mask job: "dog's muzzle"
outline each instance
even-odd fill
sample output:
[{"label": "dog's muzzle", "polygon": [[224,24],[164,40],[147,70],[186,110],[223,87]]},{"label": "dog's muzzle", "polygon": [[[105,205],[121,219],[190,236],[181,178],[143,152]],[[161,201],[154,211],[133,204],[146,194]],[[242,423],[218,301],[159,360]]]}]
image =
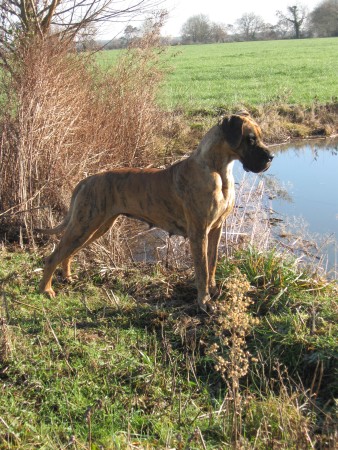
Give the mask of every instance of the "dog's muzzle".
[{"label": "dog's muzzle", "polygon": [[269,168],[274,157],[274,154],[270,153],[267,149],[261,148],[257,148],[241,160],[244,170],[248,172],[260,173],[265,171]]}]

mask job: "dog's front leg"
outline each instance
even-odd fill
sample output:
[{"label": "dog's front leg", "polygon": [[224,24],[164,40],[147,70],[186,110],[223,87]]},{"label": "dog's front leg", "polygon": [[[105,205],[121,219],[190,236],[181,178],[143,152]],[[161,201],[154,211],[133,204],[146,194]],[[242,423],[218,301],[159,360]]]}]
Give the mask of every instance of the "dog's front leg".
[{"label": "dog's front leg", "polygon": [[209,291],[211,295],[215,295],[217,292],[215,277],[217,261],[218,253],[218,246],[220,241],[222,230],[223,222],[220,226],[211,230],[208,235],[208,262],[209,284]]},{"label": "dog's front leg", "polygon": [[191,251],[192,253],[195,271],[196,285],[198,292],[198,299],[197,299],[199,307],[203,310],[207,310],[210,299],[209,291],[208,284],[209,286],[208,277],[209,279],[208,270],[208,260],[207,255],[208,241],[207,232],[193,232],[189,235]]}]

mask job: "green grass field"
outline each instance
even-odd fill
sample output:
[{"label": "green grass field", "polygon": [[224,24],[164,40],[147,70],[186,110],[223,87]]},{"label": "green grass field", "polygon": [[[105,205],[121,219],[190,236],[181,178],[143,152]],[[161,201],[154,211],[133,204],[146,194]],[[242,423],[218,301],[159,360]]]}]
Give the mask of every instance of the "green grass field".
[{"label": "green grass field", "polygon": [[[195,111],[201,109],[230,108],[241,106],[258,106],[273,102],[279,103],[309,105],[316,101],[322,103],[329,102],[338,95],[338,38],[249,42],[203,45],[180,46],[169,48],[169,64],[172,68],[165,81],[161,95],[161,102],[169,109],[183,108],[188,111]],[[102,64],[108,64],[116,58],[118,51],[101,52],[99,57]]]},{"label": "green grass field", "polygon": [[[153,449],[178,449],[205,450],[234,448],[257,449],[283,449],[334,448],[334,398],[337,388],[335,369],[335,355],[337,351],[337,325],[335,321],[337,292],[333,287],[311,279],[299,270],[294,262],[280,259],[273,251],[267,255],[252,250],[238,256],[236,265],[252,285],[251,297],[254,301],[247,312],[235,313],[232,320],[254,318],[255,322],[247,337],[248,348],[252,356],[246,375],[242,377],[236,410],[228,388],[234,374],[223,380],[208,350],[214,343],[220,343],[218,318],[198,314],[192,303],[196,293],[191,284],[190,273],[167,271],[159,266],[140,266],[128,270],[114,269],[102,275],[99,270],[77,267],[78,281],[72,286],[55,281],[58,298],[50,300],[37,293],[42,261],[37,255],[22,251],[12,252],[0,249],[0,283],[1,293],[0,316],[0,442],[1,449]],[[219,284],[226,283],[235,268],[224,260],[219,263],[218,276]],[[237,418],[237,447],[234,443],[234,410]],[[220,349],[225,360],[229,358],[227,346],[223,344]],[[224,340],[235,332],[223,327]],[[240,303],[237,293],[233,301]],[[236,351],[244,345],[241,340]]]}]

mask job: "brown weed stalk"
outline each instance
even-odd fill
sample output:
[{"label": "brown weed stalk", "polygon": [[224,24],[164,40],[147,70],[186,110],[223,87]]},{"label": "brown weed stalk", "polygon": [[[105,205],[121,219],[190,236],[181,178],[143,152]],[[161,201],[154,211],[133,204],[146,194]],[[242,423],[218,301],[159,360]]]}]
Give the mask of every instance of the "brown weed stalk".
[{"label": "brown weed stalk", "polygon": [[250,316],[247,310],[252,302],[246,294],[250,290],[250,285],[245,275],[241,274],[239,269],[235,268],[232,273],[224,282],[222,288],[222,295],[217,301],[213,303],[214,309],[211,319],[213,325],[213,329],[218,341],[212,344],[208,350],[208,354],[211,355],[215,363],[215,369],[220,373],[228,388],[228,394],[224,401],[223,405],[227,404],[232,411],[231,430],[232,439],[235,444],[239,442],[241,435],[242,397],[240,389],[240,379],[248,373],[250,354],[247,349],[246,342],[246,337],[257,320]]}]

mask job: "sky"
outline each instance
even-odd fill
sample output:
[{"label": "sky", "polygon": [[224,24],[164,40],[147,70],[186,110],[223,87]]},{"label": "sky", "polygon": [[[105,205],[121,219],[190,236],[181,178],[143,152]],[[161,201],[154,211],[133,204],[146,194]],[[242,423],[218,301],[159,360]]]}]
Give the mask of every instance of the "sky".
[{"label": "sky", "polygon": [[[229,0],[164,0],[161,7],[169,12],[169,16],[161,34],[175,37],[180,35],[182,26],[189,17],[199,14],[203,14],[209,17],[210,21],[227,24],[234,24],[243,14],[252,12],[261,17],[265,22],[273,24],[277,22],[276,13],[277,10],[286,11],[286,8],[295,4],[305,5],[310,11],[322,1],[320,0]],[[119,24],[113,25],[111,24],[107,30],[102,30],[102,34],[111,38],[125,28],[126,24]],[[141,23],[134,22],[133,26],[139,26]]]}]

